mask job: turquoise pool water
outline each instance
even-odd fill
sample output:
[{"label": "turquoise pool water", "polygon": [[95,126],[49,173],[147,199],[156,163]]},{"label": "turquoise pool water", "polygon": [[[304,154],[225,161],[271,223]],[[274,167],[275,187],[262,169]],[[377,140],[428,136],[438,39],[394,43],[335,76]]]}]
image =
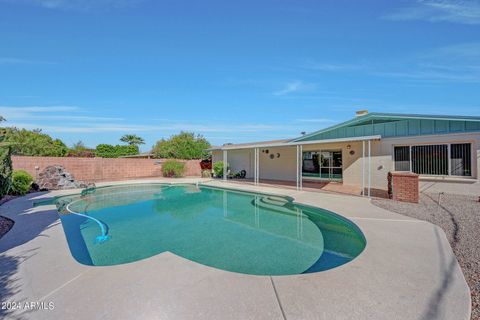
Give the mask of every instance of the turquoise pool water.
[{"label": "turquoise pool water", "polygon": [[185,258],[205,265],[229,271],[259,275],[284,275],[323,271],[349,262],[361,253],[365,246],[365,239],[359,229],[351,222],[326,210],[294,204],[289,198],[194,185],[134,184],[99,188],[86,195],[63,197],[56,200],[69,247],[74,258],[81,263],[94,266],[107,266],[127,263],[143,259],[168,251]]}]

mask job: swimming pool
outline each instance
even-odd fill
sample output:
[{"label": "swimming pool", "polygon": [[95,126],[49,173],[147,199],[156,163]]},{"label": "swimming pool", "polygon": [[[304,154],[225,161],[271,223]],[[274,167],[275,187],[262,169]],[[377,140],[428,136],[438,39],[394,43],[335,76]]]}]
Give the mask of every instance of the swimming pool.
[{"label": "swimming pool", "polygon": [[73,257],[82,264],[94,266],[109,266],[137,261],[168,251],[197,263],[229,271],[257,275],[288,275],[323,271],[342,265],[352,260],[362,252],[366,244],[365,238],[359,228],[349,220],[326,210],[293,203],[291,198],[272,195],[246,192],[193,184],[172,185],[162,184],[129,184],[92,189],[84,194],[57,198],[56,202],[69,247]]}]

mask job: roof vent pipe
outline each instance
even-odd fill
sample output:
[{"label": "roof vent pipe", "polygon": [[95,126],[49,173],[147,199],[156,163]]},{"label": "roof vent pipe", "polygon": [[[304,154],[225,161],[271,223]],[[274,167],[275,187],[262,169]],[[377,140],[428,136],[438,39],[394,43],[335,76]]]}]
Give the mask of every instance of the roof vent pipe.
[{"label": "roof vent pipe", "polygon": [[363,116],[367,114],[368,114],[368,110],[358,110],[360,111],[356,111],[356,117]]}]

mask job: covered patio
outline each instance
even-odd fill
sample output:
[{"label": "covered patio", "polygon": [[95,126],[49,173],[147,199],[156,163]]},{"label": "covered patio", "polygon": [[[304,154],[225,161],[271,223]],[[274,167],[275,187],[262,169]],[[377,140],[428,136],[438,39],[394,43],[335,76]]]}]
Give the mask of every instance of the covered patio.
[{"label": "covered patio", "polygon": [[[369,136],[303,141],[296,142],[288,140],[267,141],[248,144],[228,144],[211,149],[214,162],[221,161],[229,165],[223,167],[223,174],[222,179],[226,181],[253,185],[276,186],[313,191],[318,190],[366,196],[385,196],[385,192],[372,188],[372,155],[374,142],[381,140],[381,135]],[[245,171],[245,179],[233,179],[234,173]]]}]

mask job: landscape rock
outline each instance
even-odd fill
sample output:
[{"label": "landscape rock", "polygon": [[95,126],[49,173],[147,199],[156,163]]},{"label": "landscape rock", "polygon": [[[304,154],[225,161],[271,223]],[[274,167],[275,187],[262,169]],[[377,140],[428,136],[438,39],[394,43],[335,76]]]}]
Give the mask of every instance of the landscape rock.
[{"label": "landscape rock", "polygon": [[40,190],[58,190],[79,188],[83,188],[87,186],[86,183],[79,181],[75,181],[74,176],[67,171],[66,171],[64,167],[59,165],[53,165],[47,167],[40,173],[36,182]]}]

